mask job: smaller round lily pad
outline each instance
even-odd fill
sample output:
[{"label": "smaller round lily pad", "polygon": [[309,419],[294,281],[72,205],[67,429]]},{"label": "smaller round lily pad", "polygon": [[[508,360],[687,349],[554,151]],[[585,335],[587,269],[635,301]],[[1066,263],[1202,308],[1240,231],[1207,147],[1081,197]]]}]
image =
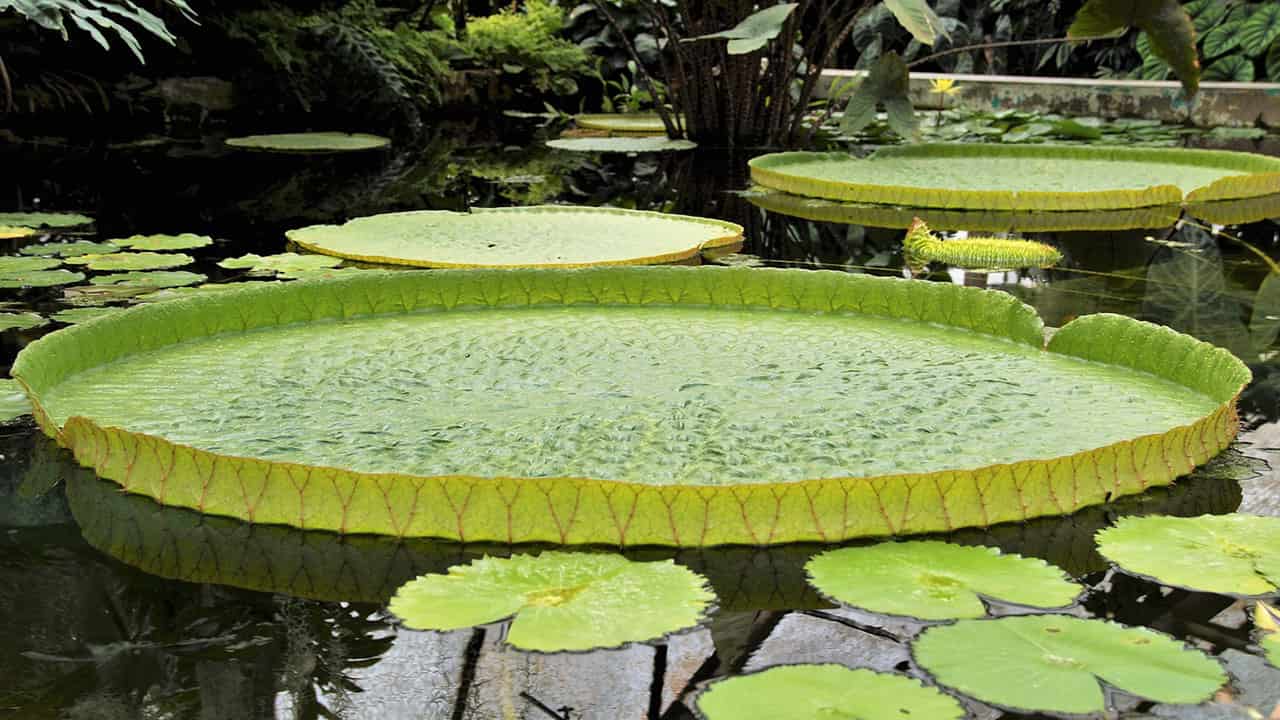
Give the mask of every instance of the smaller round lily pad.
[{"label": "smaller round lily pad", "polygon": [[1134,516],[1122,518],[1112,527],[1100,531],[1097,536],[1099,552],[1125,572],[1153,579],[1166,585],[1234,596],[1251,597],[1280,593],[1280,518],[1241,514],[1192,517]]},{"label": "smaller round lily pad", "polygon": [[111,239],[110,243],[137,251],[167,251],[202,248],[210,245],[214,242],[211,237],[189,233],[174,235],[159,234],[151,235],[136,235],[125,238]]},{"label": "smaller round lily pad", "polygon": [[0,423],[5,423],[31,413],[31,408],[28,398],[15,379],[0,379]]},{"label": "smaller round lily pad", "polygon": [[93,222],[93,218],[83,215],[72,213],[49,213],[35,212],[33,213],[0,213],[0,225],[34,228],[66,228],[89,224]]},{"label": "smaller round lily pad", "polygon": [[119,285],[124,284],[156,289],[198,284],[207,280],[207,276],[199,273],[180,271],[139,271],[101,275],[91,278],[90,283],[94,285]]},{"label": "smaller round lily pad", "polygon": [[665,134],[666,130],[661,118],[657,113],[599,113],[597,114],[579,114],[574,117],[575,124],[582,128],[622,133],[643,134]]},{"label": "smaller round lily pad", "polygon": [[181,253],[133,252],[121,252],[109,254],[91,254],[68,258],[66,263],[85,265],[90,269],[97,271],[117,271],[156,270],[177,267],[193,263],[194,257]]},{"label": "smaller round lily pad", "polygon": [[251,285],[258,286],[277,281],[249,281],[245,282],[215,283],[194,286],[172,287],[162,289],[136,296],[135,301],[140,302],[156,302],[175,299],[197,295],[205,295],[243,288]]},{"label": "smaller round lily pad", "polygon": [[366,151],[387,147],[391,141],[385,137],[369,134],[353,134],[337,132],[310,132],[303,133],[269,134],[240,137],[226,140],[228,146],[241,149],[266,152],[316,154]]},{"label": "smaller round lily pad", "polygon": [[0,289],[9,289],[29,287],[49,287],[74,283],[84,280],[85,274],[61,269],[54,270],[42,270],[4,274],[0,274]]},{"label": "smaller round lily pad", "polygon": [[32,228],[17,226],[10,226],[0,225],[0,239],[11,239],[27,237],[32,235],[39,234],[39,230]]},{"label": "smaller round lily pad", "polygon": [[954,624],[928,627],[911,647],[917,664],[943,685],[988,704],[1017,711],[1074,714],[1102,713],[1109,710],[1101,682],[1131,694],[1161,703],[1198,703],[1209,699],[1228,679],[1223,669],[1207,655],[1148,628],[1127,627],[1113,622],[1058,615],[1036,615],[958,621]]},{"label": "smaller round lily pad", "polygon": [[698,625],[714,599],[703,577],[669,560],[658,562],[635,562],[618,555],[556,552],[551,551],[536,555],[519,555],[508,558],[486,558],[450,568],[446,574],[428,574],[404,584],[390,601],[390,608],[410,629],[449,631],[513,618],[506,640],[518,649],[547,652],[574,651],[616,647],[629,643],[651,641]]},{"label": "smaller round lily pad", "polygon": [[982,599],[989,598],[1022,605],[1046,608],[1063,607],[1074,603],[1083,588],[1069,580],[1061,570],[1039,559],[1001,553],[997,548],[965,546],[935,541],[909,541],[836,549],[816,556],[805,566],[812,584],[823,594],[839,602],[874,612],[930,620],[983,617],[988,611]]},{"label": "smaller round lily pad", "polygon": [[22,248],[19,252],[25,255],[71,257],[93,254],[109,254],[117,252],[120,248],[110,243],[86,241],[65,241],[31,245]]},{"label": "smaller round lily pad", "polygon": [[0,256],[0,275],[8,275],[20,273],[25,273],[55,268],[62,264],[60,260],[50,258],[18,256]]},{"label": "smaller round lily pad", "polygon": [[581,152],[636,153],[678,151],[690,150],[698,147],[695,142],[682,139],[671,139],[664,136],[654,136],[652,137],[602,137],[560,138],[547,141],[548,146],[556,149]]},{"label": "smaller round lily pad", "polygon": [[957,720],[966,716],[965,710],[955,699],[912,678],[864,669],[853,669],[833,664],[776,666],[760,672],[732,677],[712,683],[696,699],[697,709],[706,720],[817,720],[846,718],[860,720],[902,720],[907,717],[925,720]]},{"label": "smaller round lily pad", "polygon": [[252,275],[277,275],[288,279],[319,270],[333,268],[342,262],[341,258],[319,255],[288,253],[266,256],[249,254],[236,258],[229,258],[219,262],[219,266],[228,269],[245,269]]},{"label": "smaller round lily pad", "polygon": [[1255,607],[1254,616],[1254,624],[1259,643],[1267,660],[1272,666],[1280,668],[1280,609],[1262,602],[1258,602]]},{"label": "smaller round lily pad", "polygon": [[16,329],[23,330],[41,326],[47,323],[47,320],[39,314],[28,312],[26,313],[0,313],[0,332],[12,329]]},{"label": "smaller round lily pad", "polygon": [[80,324],[107,315],[113,314],[122,310],[122,308],[112,307],[76,307],[62,310],[50,316],[53,321],[69,324]]}]

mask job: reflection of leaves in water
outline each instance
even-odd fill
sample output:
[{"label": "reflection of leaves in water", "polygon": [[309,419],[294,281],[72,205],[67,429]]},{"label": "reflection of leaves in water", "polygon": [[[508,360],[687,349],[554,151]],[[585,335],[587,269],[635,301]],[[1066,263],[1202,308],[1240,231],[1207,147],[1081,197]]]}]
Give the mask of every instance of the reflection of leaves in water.
[{"label": "reflection of leaves in water", "polygon": [[1149,268],[1141,316],[1229,350],[1238,356],[1247,358],[1252,356],[1249,331],[1243,323],[1243,304],[1228,295],[1221,254],[1216,243],[1208,232],[1200,228],[1188,225],[1182,228],[1175,237],[1185,248],[1165,247],[1157,255],[1157,259]]}]

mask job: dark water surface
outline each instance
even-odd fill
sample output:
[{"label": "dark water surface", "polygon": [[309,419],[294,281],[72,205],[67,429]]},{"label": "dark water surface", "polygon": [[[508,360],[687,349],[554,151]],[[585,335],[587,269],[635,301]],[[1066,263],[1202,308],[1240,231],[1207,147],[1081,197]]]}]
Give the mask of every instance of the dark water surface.
[{"label": "dark water surface", "polygon": [[[905,641],[918,626],[831,608],[806,585],[802,566],[819,547],[629,550],[635,558],[673,557],[711,579],[721,605],[707,626],[660,644],[584,654],[538,655],[503,648],[501,625],[437,635],[397,627],[383,608],[395,587],[413,576],[512,548],[354,537],[248,524],[155,505],[79,469],[28,422],[0,426],[0,717],[103,719],[411,718],[415,719],[690,718],[691,693],[706,680],[783,663],[822,662],[913,672]],[[94,215],[101,239],[157,232],[197,232],[218,238],[214,246],[189,252],[213,281],[235,281],[244,273],[216,267],[220,258],[285,251],[284,229],[390,210],[566,202],[667,210],[730,219],[749,229],[743,253],[717,261],[902,275],[901,229],[816,222],[765,211],[746,196],[746,158],[716,153],[633,157],[566,154],[539,149],[528,129],[453,125],[409,151],[315,158],[224,153],[216,139],[132,147],[21,146],[0,151],[0,209],[72,210]],[[1257,219],[1215,233],[1209,223],[1187,216],[1181,224],[1142,230],[1033,233],[1028,236],[1059,246],[1067,259],[1055,270],[993,273],[934,268],[928,279],[1007,290],[1038,309],[1049,326],[1091,312],[1116,312],[1167,325],[1230,349],[1251,365],[1256,379],[1240,399],[1244,430],[1236,447],[1176,486],[1069,516],[952,534],[955,542],[990,544],[1053,561],[1091,587],[1084,606],[1093,615],[1157,628],[1221,656],[1235,679],[1235,705],[1176,709],[1120,698],[1133,717],[1247,717],[1240,704],[1255,704],[1265,716],[1280,699],[1280,672],[1262,667],[1239,605],[1219,596],[1168,589],[1110,571],[1094,550],[1092,534],[1122,514],[1280,513],[1280,478],[1264,462],[1280,442],[1280,288],[1264,285],[1280,255],[1280,221]],[[2,309],[51,313],[68,306],[61,289],[0,290]],[[0,333],[0,370],[6,370],[19,349],[50,327]],[[971,703],[974,718],[1021,717]],[[0,252],[15,253],[21,241],[0,241]]]}]

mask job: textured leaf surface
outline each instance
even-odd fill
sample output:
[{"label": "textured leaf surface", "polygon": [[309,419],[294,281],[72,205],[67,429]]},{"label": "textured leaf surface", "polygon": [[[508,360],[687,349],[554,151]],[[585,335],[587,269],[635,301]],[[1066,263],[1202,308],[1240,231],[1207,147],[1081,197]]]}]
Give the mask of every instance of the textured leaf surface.
[{"label": "textured leaf surface", "polygon": [[580,651],[655,640],[698,624],[714,599],[702,577],[671,561],[633,562],[619,555],[553,552],[545,552],[537,556],[519,555],[504,559],[487,558],[451,568],[445,575],[425,575],[404,585],[391,600],[390,609],[410,628],[447,631],[514,618],[506,639],[515,648],[545,652]]},{"label": "textured leaf surface", "polygon": [[1135,27],[1147,33],[1151,51],[1173,69],[1189,95],[1196,94],[1199,84],[1199,63],[1195,41],[1196,29],[1189,15],[1178,0],[1088,0],[1078,13],[1068,31],[1068,36],[1072,38],[1093,37],[1121,32],[1130,27]]},{"label": "textured leaf surface", "polygon": [[[252,520],[340,530],[483,540],[674,544],[769,543],[941,530],[1065,512],[1170,481],[1221,451],[1237,431],[1233,401],[1249,372],[1229,354],[1167,330],[1116,316],[1092,316],[1067,324],[1042,351],[1042,325],[1032,310],[1003,293],[836,273],[700,268],[638,268],[567,271],[365,272],[329,281],[249,288],[148,306],[48,335],[24,349],[13,370],[44,404],[36,418],[99,474],[164,502]],[[938,393],[956,398],[947,404],[901,401]],[[218,394],[189,393],[192,383],[223,386]],[[1054,432],[1027,433],[1053,418]],[[1064,422],[1075,412],[1089,421]]]},{"label": "textured leaf surface", "polygon": [[315,271],[334,268],[342,262],[341,258],[293,253],[283,253],[274,255],[264,256],[249,254],[236,258],[229,258],[218,263],[220,267],[231,269],[245,269],[252,275],[273,275],[288,278]]},{"label": "textured leaf surface", "polygon": [[753,180],[763,186],[800,195],[843,201],[897,204],[921,207],[968,208],[991,210],[1076,210],[1134,208],[1179,203],[1188,192],[1190,200],[1213,200],[1266,195],[1280,191],[1280,159],[1246,153],[1174,149],[1126,149],[1040,145],[1028,146],[919,145],[882,148],[864,160],[842,153],[784,152],[757,157],[749,161]]},{"label": "textured leaf surface", "polygon": [[884,0],[884,4],[894,15],[902,26],[909,31],[916,40],[925,45],[932,46],[939,36],[946,36],[947,34],[943,27],[942,22],[926,0]]},{"label": "textured leaf surface", "polygon": [[1069,581],[1061,570],[1039,559],[1003,554],[995,548],[956,545],[933,541],[915,541],[846,548],[825,552],[812,559],[806,568],[813,584],[825,595],[839,602],[874,612],[930,620],[983,617],[986,613],[983,597],[1021,605],[1054,608],[1072,604],[1081,591],[1080,586]]},{"label": "textured leaf surface", "polygon": [[88,224],[93,222],[93,218],[79,214],[69,213],[38,213],[0,213],[0,225],[39,228],[65,228]]},{"label": "textured leaf surface", "polygon": [[85,279],[85,274],[61,269],[54,270],[41,270],[0,274],[0,289],[7,289],[29,287],[48,287],[79,282]]},{"label": "textured leaf surface", "polygon": [[778,35],[798,5],[798,3],[785,3],[770,6],[749,15],[733,27],[723,31],[694,37],[689,40],[728,39],[727,50],[728,54],[745,54],[760,49]]},{"label": "textured leaf surface", "polygon": [[52,258],[32,257],[5,255],[0,255],[0,276],[52,269],[62,264],[60,260]]},{"label": "textured leaf surface", "polygon": [[158,270],[191,264],[195,261],[191,256],[179,253],[133,252],[121,252],[108,254],[90,254],[71,257],[66,259],[67,264],[84,265],[94,271],[117,271]]},{"label": "textured leaf surface", "polygon": [[0,379],[0,423],[5,423],[31,413],[31,405],[22,389],[15,380],[7,379]]},{"label": "textured leaf surface", "polygon": [[562,150],[584,152],[602,152],[635,153],[677,151],[691,150],[698,146],[695,142],[682,139],[672,139],[665,137],[609,137],[603,138],[583,137],[581,138],[560,138],[547,141],[549,147]]},{"label": "textured leaf surface", "polygon": [[342,225],[317,225],[287,232],[289,240],[312,252],[368,262],[431,267],[577,267],[593,265],[654,264],[679,261],[695,256],[703,249],[738,243],[742,241],[742,228],[732,223],[680,215],[616,209],[563,206],[539,206],[495,209],[476,209],[469,212],[421,211],[384,214],[354,219]]},{"label": "textured leaf surface", "polygon": [[114,273],[96,276],[90,279],[90,283],[94,285],[122,285],[139,286],[151,288],[166,288],[197,284],[208,280],[206,275],[186,271],[132,271],[134,272]]},{"label": "textured leaf surface", "polygon": [[286,153],[321,154],[372,150],[387,147],[390,143],[389,138],[368,134],[352,134],[332,132],[317,132],[313,133],[299,133],[256,135],[227,139],[226,144],[231,147],[249,150]]},{"label": "textured leaf surface", "polygon": [[1240,44],[1243,51],[1250,57],[1260,56],[1268,50],[1272,43],[1280,39],[1280,4],[1261,4],[1240,28]]},{"label": "textured leaf surface", "polygon": [[0,313],[0,332],[12,329],[29,329],[43,325],[47,322],[44,317],[37,313],[28,312],[26,313]]},{"label": "textured leaf surface", "polygon": [[1252,62],[1245,56],[1238,54],[1232,54],[1216,60],[1209,64],[1204,73],[1204,78],[1209,81],[1232,82],[1252,82],[1254,78],[1254,67]]},{"label": "textured leaf surface", "polygon": [[107,307],[80,307],[65,309],[57,312],[50,316],[53,321],[70,324],[77,324],[115,313],[120,312],[121,308]]},{"label": "textured leaf surface", "polygon": [[1164,584],[1223,594],[1254,596],[1274,594],[1280,586],[1280,519],[1240,514],[1218,516],[1208,515],[1192,518],[1161,517],[1125,518],[1098,534],[1099,552],[1125,571],[1153,578]]},{"label": "textured leaf surface", "polygon": [[1198,703],[1208,699],[1228,680],[1224,671],[1211,658],[1155,631],[1098,620],[1088,620],[1067,616],[1013,616],[991,620],[961,620],[954,624],[929,628],[914,642],[913,653],[918,664],[942,684],[987,703],[1024,712],[1031,711],[1077,714],[1099,713],[1108,709],[1099,681],[1142,698],[1167,703]]},{"label": "textured leaf surface", "polygon": [[160,234],[148,235],[136,235],[124,238],[109,240],[115,245],[137,251],[166,251],[201,248],[211,245],[214,241],[211,237],[188,233],[173,235]]},{"label": "textured leaf surface", "polygon": [[666,130],[660,116],[656,113],[600,113],[598,114],[579,114],[574,116],[574,123],[580,127],[614,132],[654,134],[664,134]]},{"label": "textured leaf surface", "polygon": [[761,672],[733,677],[713,683],[696,698],[697,708],[707,720],[816,720],[820,718],[851,718],[859,720],[901,720],[908,717],[935,720],[957,720],[967,715],[956,700],[912,678],[864,669],[853,669],[838,665],[794,665],[769,668]]},{"label": "textured leaf surface", "polygon": [[66,241],[31,245],[21,248],[20,253],[26,255],[69,257],[91,254],[109,254],[114,253],[120,249],[117,245],[103,242],[81,241]]}]

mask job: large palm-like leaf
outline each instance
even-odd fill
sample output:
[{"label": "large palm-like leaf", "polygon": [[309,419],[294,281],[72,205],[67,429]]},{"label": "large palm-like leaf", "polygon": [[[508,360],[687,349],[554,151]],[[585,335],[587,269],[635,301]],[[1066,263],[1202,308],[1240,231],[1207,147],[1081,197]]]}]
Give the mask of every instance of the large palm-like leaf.
[{"label": "large palm-like leaf", "polygon": [[[84,31],[105,49],[111,48],[107,33],[114,33],[130,49],[140,62],[144,62],[141,45],[135,31],[139,29],[171,45],[175,42],[175,37],[160,17],[128,0],[109,2],[102,0],[0,0],[0,12],[12,10],[43,28],[59,32],[64,38],[68,38],[67,21]],[[189,20],[195,23],[195,12],[185,0],[165,0]]]}]

